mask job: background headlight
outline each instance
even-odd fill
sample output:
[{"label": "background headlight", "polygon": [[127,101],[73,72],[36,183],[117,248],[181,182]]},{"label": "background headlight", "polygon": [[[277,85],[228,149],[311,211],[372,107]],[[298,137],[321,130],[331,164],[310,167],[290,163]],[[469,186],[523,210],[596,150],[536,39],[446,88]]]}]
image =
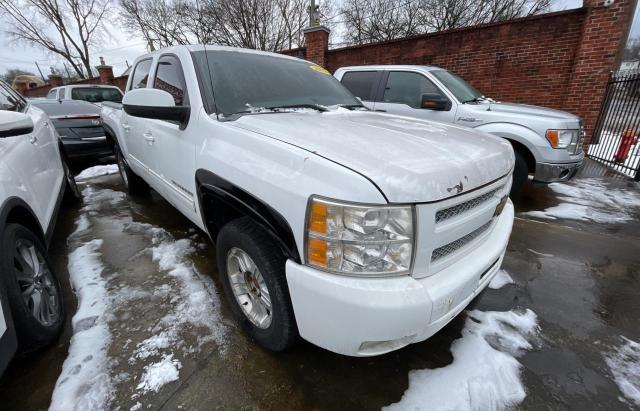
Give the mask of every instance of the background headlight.
[{"label": "background headlight", "polygon": [[411,268],[414,240],[413,206],[386,206],[347,204],[332,200],[312,197],[308,203],[305,245],[306,261],[310,266],[337,273],[348,275],[377,276],[409,274]]},{"label": "background headlight", "polygon": [[545,136],[553,148],[567,148],[573,143],[574,147],[578,140],[579,130],[561,130],[551,129],[547,130]]}]

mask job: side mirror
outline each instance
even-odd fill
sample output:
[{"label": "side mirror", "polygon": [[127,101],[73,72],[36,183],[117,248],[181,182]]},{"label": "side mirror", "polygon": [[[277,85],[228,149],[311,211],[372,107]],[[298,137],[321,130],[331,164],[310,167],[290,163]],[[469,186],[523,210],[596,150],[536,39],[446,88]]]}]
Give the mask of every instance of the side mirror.
[{"label": "side mirror", "polygon": [[433,110],[438,111],[447,111],[451,109],[451,102],[443,96],[439,94],[423,94],[421,98],[421,108]]},{"label": "side mirror", "polygon": [[185,126],[188,121],[190,113],[190,106],[176,106],[173,97],[167,92],[162,90],[149,88],[142,88],[128,91],[124,96],[122,100],[123,110],[128,114],[132,116],[152,119],[176,121]]},{"label": "side mirror", "polygon": [[34,127],[33,121],[29,115],[23,113],[3,110],[0,110],[0,138],[29,134],[33,131]]}]

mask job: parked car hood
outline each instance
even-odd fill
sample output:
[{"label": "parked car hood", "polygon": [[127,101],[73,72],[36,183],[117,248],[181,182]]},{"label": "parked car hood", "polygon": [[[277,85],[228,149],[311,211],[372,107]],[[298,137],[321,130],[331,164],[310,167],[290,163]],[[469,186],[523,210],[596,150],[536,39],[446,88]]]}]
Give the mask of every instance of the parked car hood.
[{"label": "parked car hood", "polygon": [[514,162],[513,150],[508,142],[488,134],[461,127],[403,117],[377,113],[351,111],[341,109],[323,113],[311,112],[247,115],[233,122],[234,126],[262,134],[302,148],[350,168],[372,180],[392,203],[407,203],[436,201],[480,187],[511,172]]},{"label": "parked car hood", "polygon": [[477,114],[484,119],[488,119],[494,117],[507,120],[510,119],[517,123],[524,123],[528,119],[538,121],[544,121],[550,129],[554,127],[563,128],[577,128],[580,120],[579,117],[567,112],[562,111],[539,106],[512,103],[494,102],[482,102],[477,104],[465,104],[464,109],[469,111],[482,112]]}]

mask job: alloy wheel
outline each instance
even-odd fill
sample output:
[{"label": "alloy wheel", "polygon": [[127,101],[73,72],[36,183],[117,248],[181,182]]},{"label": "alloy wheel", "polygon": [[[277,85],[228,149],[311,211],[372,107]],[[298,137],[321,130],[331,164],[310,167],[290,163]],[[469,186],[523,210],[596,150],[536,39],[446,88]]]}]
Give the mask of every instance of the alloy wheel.
[{"label": "alloy wheel", "polygon": [[272,308],[270,294],[263,276],[255,263],[246,252],[236,247],[230,249],[227,255],[227,273],[234,296],[244,315],[258,328],[265,329],[270,326],[272,319]]}]

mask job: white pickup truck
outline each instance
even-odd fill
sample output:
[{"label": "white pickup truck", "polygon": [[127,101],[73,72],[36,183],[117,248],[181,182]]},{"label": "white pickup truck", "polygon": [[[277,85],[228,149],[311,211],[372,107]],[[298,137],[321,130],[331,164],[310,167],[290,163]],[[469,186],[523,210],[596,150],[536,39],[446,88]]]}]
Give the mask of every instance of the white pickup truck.
[{"label": "white pickup truck", "polygon": [[262,346],[277,351],[288,348],[300,337],[331,351],[352,356],[370,356],[385,353],[430,337],[452,319],[486,286],[501,266],[515,214],[508,198],[515,158],[510,144],[500,138],[465,128],[370,111],[324,69],[310,62],[276,54],[215,46],[192,45],[167,48],[137,58],[121,105],[106,102],[102,110],[103,126],[116,145],[116,155],[124,183],[131,193],[152,187],[211,237],[216,244],[218,268],[227,298],[240,325]]}]

